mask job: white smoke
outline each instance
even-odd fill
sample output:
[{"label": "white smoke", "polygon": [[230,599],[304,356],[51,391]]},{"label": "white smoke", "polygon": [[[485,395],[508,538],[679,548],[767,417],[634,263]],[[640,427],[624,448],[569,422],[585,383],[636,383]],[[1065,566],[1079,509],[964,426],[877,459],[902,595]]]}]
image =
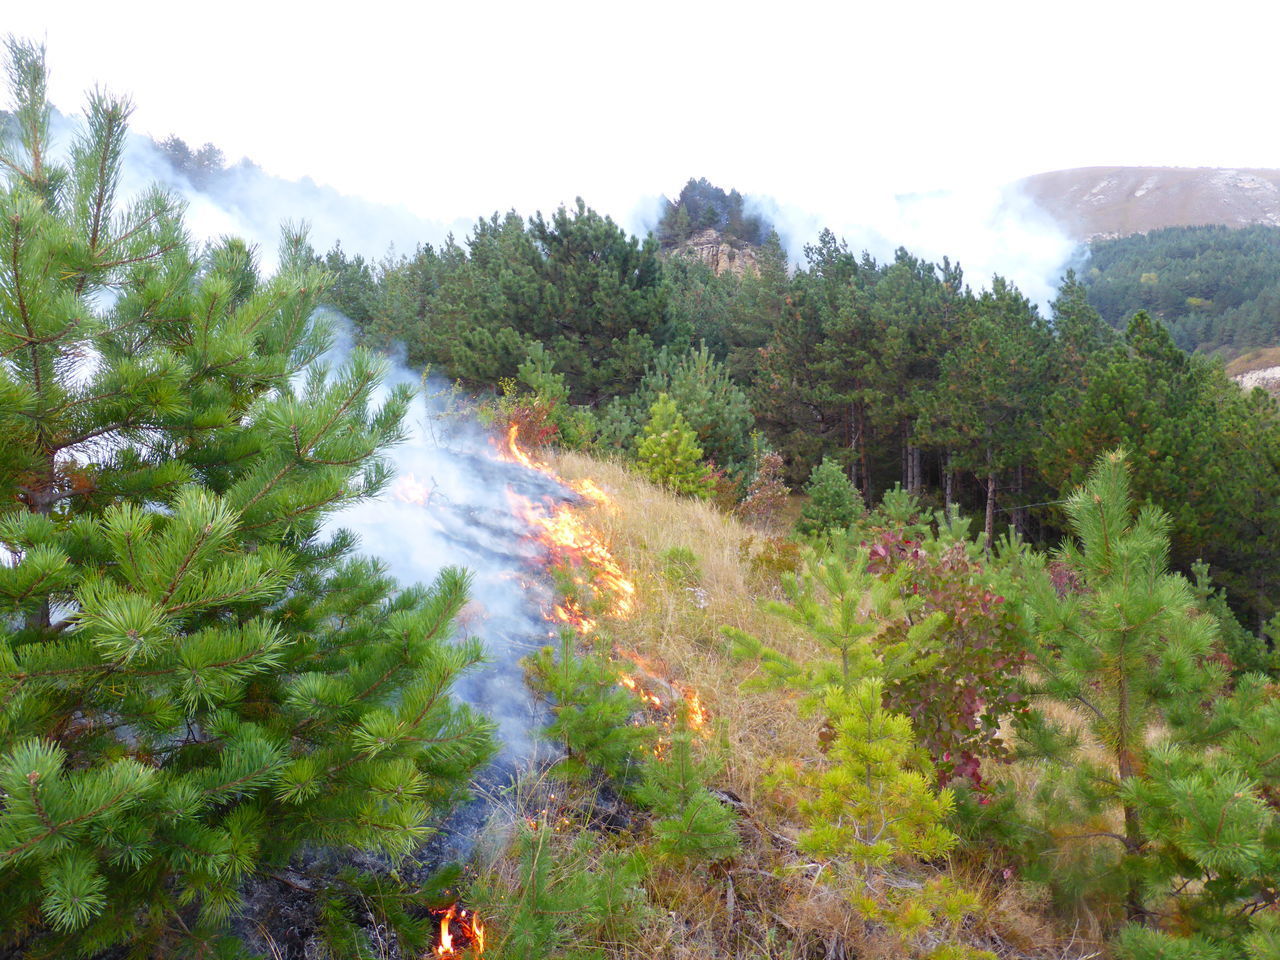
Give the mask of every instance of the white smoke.
[{"label": "white smoke", "polygon": [[805,264],[804,247],[815,242],[823,229],[829,229],[856,254],[867,252],[881,262],[890,261],[899,246],[931,262],[940,263],[944,256],[963,267],[966,283],[975,290],[989,288],[993,275],[1003,276],[1043,310],[1053,298],[1064,272],[1078,255],[1078,244],[1013,185],[972,184],[963,187],[895,195],[864,188],[856,197],[845,197],[820,211],[759,196],[747,196],[747,211],[760,216],[776,228],[793,266]]},{"label": "white smoke", "polygon": [[547,644],[556,633],[544,617],[555,597],[544,567],[545,549],[535,538],[511,497],[513,492],[532,500],[566,503],[577,496],[550,477],[500,457],[494,438],[464,407],[458,407],[447,383],[433,380],[425,384],[403,367],[396,367],[385,386],[406,382],[419,391],[407,426],[410,437],[391,452],[397,479],[378,497],[342,511],[331,522],[360,536],[362,552],[381,560],[401,584],[430,584],[444,566],[462,566],[472,574],[471,598],[461,617],[460,630],[483,641],[488,662],[465,673],[455,686],[455,694],[498,723],[499,760],[508,766],[522,764],[536,755],[536,732],[545,719],[524,682],[520,659]]},{"label": "white smoke", "polygon": [[282,224],[306,220],[310,242],[322,254],[340,241],[344,252],[376,262],[389,255],[410,254],[421,244],[441,245],[451,233],[462,236],[470,227],[470,221],[445,222],[421,218],[401,207],[373,203],[305,179],[294,181],[271,176],[247,160],[231,165],[200,188],[170,164],[165,155],[150,138],[132,132],[127,142],[122,187],[125,195],[136,195],[158,182],[183,198],[187,206],[185,223],[198,244],[237,235],[258,248],[260,265],[268,272],[274,272]]}]

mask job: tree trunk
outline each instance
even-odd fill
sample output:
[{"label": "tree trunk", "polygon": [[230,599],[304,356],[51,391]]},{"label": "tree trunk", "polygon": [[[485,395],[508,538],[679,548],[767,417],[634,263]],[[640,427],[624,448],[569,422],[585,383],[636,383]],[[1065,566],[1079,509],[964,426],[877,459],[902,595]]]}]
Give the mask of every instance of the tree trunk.
[{"label": "tree trunk", "polygon": [[[1116,742],[1117,772],[1121,788],[1136,774],[1131,744],[1134,738],[1130,726],[1129,693],[1127,679],[1122,669],[1117,690]],[[1130,856],[1137,856],[1145,845],[1138,810],[1134,804],[1127,803],[1123,805],[1125,827],[1125,845]],[[1130,877],[1126,898],[1126,917],[1132,922],[1145,923],[1149,916],[1142,902],[1138,877]]]},{"label": "tree trunk", "polygon": [[984,529],[986,541],[986,550],[989,556],[992,548],[994,535],[994,520],[996,489],[996,478],[991,451],[988,447],[986,457],[988,469],[986,481],[987,491],[987,497]]},{"label": "tree trunk", "polygon": [[1029,535],[1029,518],[1027,508],[1022,504],[1025,500],[1024,473],[1024,467],[1020,462],[1015,471],[1014,484],[1015,499],[1020,503],[1013,511],[1013,520],[1015,528],[1022,538],[1027,539]]},{"label": "tree trunk", "polygon": [[909,486],[909,491],[914,494],[918,495],[923,485],[922,474],[921,449],[918,445],[912,444],[909,449],[909,454],[911,462],[911,482]]},{"label": "tree trunk", "polygon": [[900,426],[901,448],[901,465],[902,487],[910,489],[910,458],[909,454],[910,440],[909,442],[910,432],[907,422],[904,420]]},{"label": "tree trunk", "polygon": [[854,454],[854,461],[849,469],[853,472],[850,479],[863,495],[863,503],[868,502],[872,493],[870,489],[870,471],[867,465],[867,413],[861,403],[851,403],[849,409],[849,448]]},{"label": "tree trunk", "polygon": [[945,515],[949,521],[952,517],[954,497],[954,472],[952,467],[953,454],[949,450],[945,455],[944,490],[944,497]]}]

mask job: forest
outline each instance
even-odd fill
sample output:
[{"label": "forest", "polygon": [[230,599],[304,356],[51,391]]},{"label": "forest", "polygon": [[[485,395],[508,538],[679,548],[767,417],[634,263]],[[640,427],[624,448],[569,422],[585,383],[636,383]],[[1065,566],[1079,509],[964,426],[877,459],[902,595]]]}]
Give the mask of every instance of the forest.
[{"label": "forest", "polygon": [[[284,229],[278,270],[268,276],[243,240],[192,244],[178,199],[162,190],[119,195],[129,103],[97,91],[65,156],[51,148],[44,48],[8,41],[11,108],[0,153],[0,544],[0,957],[632,958],[637,957],[1262,959],[1280,956],[1280,544],[1280,407],[1261,389],[1246,394],[1207,351],[1266,337],[1266,231],[1187,230],[1096,244],[1083,274],[1067,273],[1045,313],[1000,276],[975,290],[955,261],[928,262],[903,249],[881,262],[824,231],[797,265],[741,195],[692,179],[649,237],[632,236],[584,202],[546,214],[484,216],[466,238],[373,262]],[[542,525],[573,534],[545,563],[562,627],[523,660],[524,678],[544,709],[550,760],[504,781],[471,858],[422,870],[424,843],[450,830],[500,749],[498,720],[457,693],[491,656],[467,628],[478,616],[475,572],[444,564],[429,583],[400,583],[334,516],[387,494],[421,394],[445,382],[452,417],[486,426],[505,457],[580,494]],[[757,245],[758,270],[720,273],[670,248],[699,228]],[[170,140],[167,151],[216,174],[221,158]],[[265,888],[290,904],[251,930]],[[471,516],[477,538],[501,529]]]},{"label": "forest", "polygon": [[1280,290],[1277,279],[1280,262],[1280,227],[1253,225],[1237,228],[1218,226],[1168,228],[1130,237],[1095,241],[1089,245],[1087,266],[1082,274],[1092,306],[1113,326],[1120,326],[1138,310],[1146,310],[1167,324],[1175,341],[1182,349],[1235,356],[1252,348],[1273,346],[1280,337]]}]

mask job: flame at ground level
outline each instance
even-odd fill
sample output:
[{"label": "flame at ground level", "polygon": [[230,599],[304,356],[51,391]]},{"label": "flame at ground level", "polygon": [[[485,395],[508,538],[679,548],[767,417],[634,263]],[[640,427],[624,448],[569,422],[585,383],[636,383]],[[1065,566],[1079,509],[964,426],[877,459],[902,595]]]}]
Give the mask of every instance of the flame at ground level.
[{"label": "flame at ground level", "polygon": [[[539,540],[548,548],[552,564],[566,567],[575,585],[602,592],[607,603],[605,614],[616,619],[627,619],[635,610],[636,589],[601,538],[566,503],[550,507],[510,492],[515,510],[536,532]],[[671,680],[633,652],[618,649],[617,654],[637,667],[636,674],[620,673],[618,683],[635,693],[646,708],[666,714],[664,722],[668,727],[673,720],[669,713],[682,701],[687,724],[694,730],[704,730],[710,717],[697,691]],[[540,472],[570,487],[594,504],[616,511],[612,499],[590,478],[567,483],[546,464],[535,460],[519,446],[518,425],[512,423],[507,432],[507,456],[513,461]],[[555,605],[547,614],[548,620],[572,626],[584,635],[594,633],[599,622],[585,610],[578,599],[570,597]],[[655,691],[660,685],[665,692]]]},{"label": "flame at ground level", "polygon": [[433,951],[424,956],[429,957],[458,957],[462,949],[470,949],[475,957],[483,956],[485,945],[485,928],[483,923],[475,913],[455,903],[444,909],[431,911],[439,920],[438,941]]}]

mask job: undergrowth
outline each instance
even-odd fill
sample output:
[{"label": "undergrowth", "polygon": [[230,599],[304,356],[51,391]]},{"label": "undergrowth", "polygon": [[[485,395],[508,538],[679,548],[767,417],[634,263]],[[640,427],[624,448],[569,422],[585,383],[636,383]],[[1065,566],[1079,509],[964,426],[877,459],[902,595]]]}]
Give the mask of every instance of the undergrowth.
[{"label": "undergrowth", "polygon": [[[495,958],[532,956],[534,939],[545,956],[621,958],[967,958],[1081,958],[1101,955],[1069,925],[1056,925],[1045,908],[1043,890],[967,849],[945,841],[931,849],[887,851],[872,863],[847,861],[811,838],[818,775],[840,758],[831,754],[831,710],[801,711],[802,690],[750,683],[763,675],[760,660],[734,658],[722,627],[748,634],[782,657],[801,663],[826,654],[810,633],[762,609],[762,601],[784,599],[782,577],[802,564],[801,550],[787,539],[754,531],[703,501],[676,496],[635,476],[619,464],[560,453],[552,467],[568,479],[590,478],[611,494],[609,503],[582,508],[636,585],[634,613],[624,621],[604,616],[592,643],[568,638],[530,663],[534,683],[552,696],[560,715],[578,720],[585,738],[573,745],[568,722],[555,728],[571,767],[520,785],[493,828],[502,840],[492,846],[470,900],[493,920]],[[654,738],[625,736],[627,763],[603,752],[595,763],[582,750],[600,731],[580,722],[601,705],[629,695],[608,674],[632,676],[650,696],[630,701],[630,724],[657,726]],[[692,692],[708,713],[701,730],[690,732],[680,707],[661,724],[649,699],[678,703]],[[645,775],[678,753],[685,772]],[[690,832],[680,821],[701,816],[713,819]],[[594,693],[578,682],[589,673],[597,677]]]}]

